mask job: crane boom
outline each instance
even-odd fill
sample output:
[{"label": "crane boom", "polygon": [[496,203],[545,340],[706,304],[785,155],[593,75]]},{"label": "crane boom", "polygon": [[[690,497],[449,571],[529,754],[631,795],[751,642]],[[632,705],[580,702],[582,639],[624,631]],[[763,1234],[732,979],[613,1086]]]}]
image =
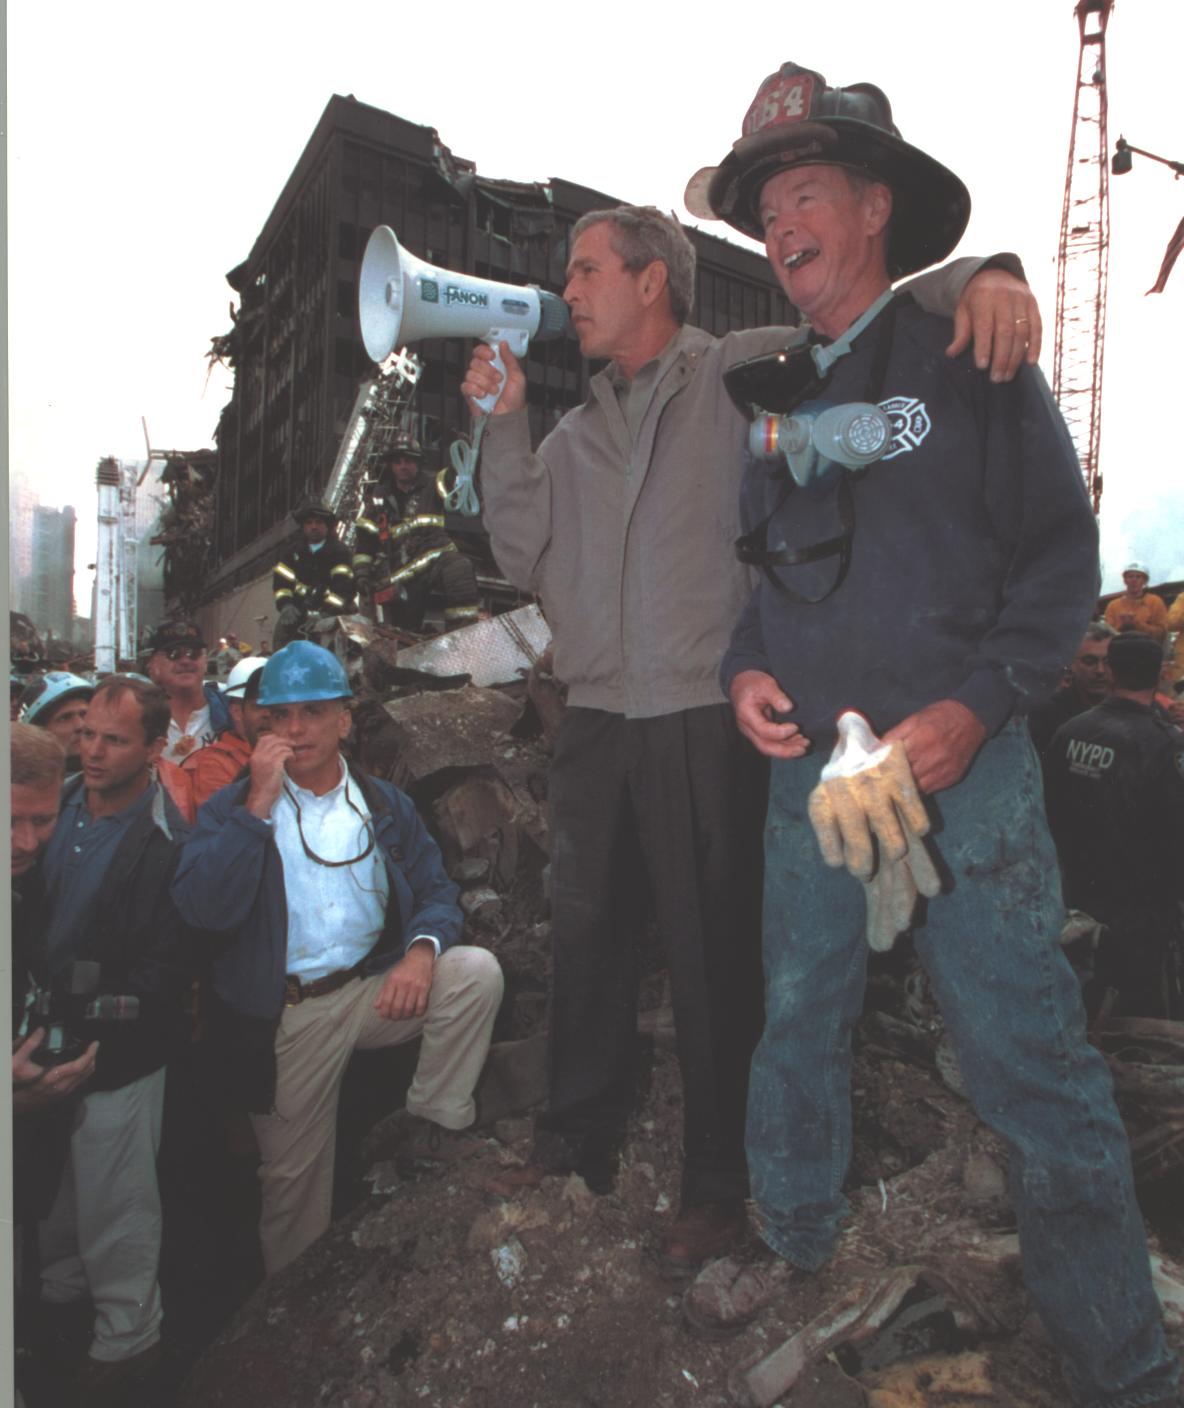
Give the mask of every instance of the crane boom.
[{"label": "crane boom", "polygon": [[1109,185],[1105,35],[1114,0],[1078,0],[1074,10],[1080,37],[1079,58],[1058,251],[1053,393],[1074,439],[1094,513],[1098,513],[1103,484],[1099,459],[1109,244]]}]

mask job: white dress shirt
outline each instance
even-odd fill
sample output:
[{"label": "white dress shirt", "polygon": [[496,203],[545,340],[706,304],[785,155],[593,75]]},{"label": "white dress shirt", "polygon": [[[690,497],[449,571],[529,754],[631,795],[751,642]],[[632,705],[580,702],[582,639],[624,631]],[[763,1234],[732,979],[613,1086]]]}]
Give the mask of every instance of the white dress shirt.
[{"label": "white dress shirt", "polygon": [[[389,895],[389,878],[374,839],[367,803],[342,762],[340,783],[321,797],[285,778],[283,789],[270,814],[283,867],[288,918],[287,972],[309,983],[337,970],[351,968],[370,952],[382,932]],[[353,864],[334,866],[319,863],[308,856],[305,847],[324,861],[341,861],[359,857]]]}]

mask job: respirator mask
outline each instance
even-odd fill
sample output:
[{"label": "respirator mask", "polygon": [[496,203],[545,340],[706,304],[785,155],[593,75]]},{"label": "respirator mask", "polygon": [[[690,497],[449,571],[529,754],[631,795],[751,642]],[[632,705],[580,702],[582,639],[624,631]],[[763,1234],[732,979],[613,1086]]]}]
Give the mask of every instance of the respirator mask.
[{"label": "respirator mask", "polygon": [[[800,602],[814,605],[830,596],[846,577],[855,525],[851,478],[882,458],[892,445],[892,422],[879,405],[891,350],[897,300],[889,289],[838,339],[827,346],[813,345],[767,354],[735,366],[724,375],[725,385],[734,403],[750,421],[747,446],[751,455],[759,461],[781,461],[786,479],[774,508],[757,527],[736,540],[735,551],[740,562],[761,568],[776,589]],[[841,533],[800,549],[768,548],[768,526],[795,490],[835,495]],[[871,334],[876,340],[864,399],[842,402],[830,391],[836,362],[853,350],[854,342],[883,313]],[[829,557],[839,558],[835,581],[821,597],[806,597],[785,584],[774,569],[814,563]]]}]

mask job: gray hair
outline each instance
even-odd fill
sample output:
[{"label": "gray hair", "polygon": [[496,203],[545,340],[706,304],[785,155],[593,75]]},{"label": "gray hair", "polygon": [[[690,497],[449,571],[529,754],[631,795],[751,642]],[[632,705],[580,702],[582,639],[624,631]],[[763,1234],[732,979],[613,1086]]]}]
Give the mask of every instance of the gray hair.
[{"label": "gray hair", "polygon": [[1096,621],[1090,623],[1085,632],[1084,640],[1097,642],[1115,638],[1119,633],[1106,622]]},{"label": "gray hair", "polygon": [[570,232],[572,242],[594,225],[609,222],[614,226],[612,244],[629,271],[637,274],[657,260],[666,265],[672,317],[679,325],[685,323],[690,313],[694,297],[696,255],[692,243],[673,214],[665,214],[653,206],[622,205],[611,209],[589,212],[577,221]]}]

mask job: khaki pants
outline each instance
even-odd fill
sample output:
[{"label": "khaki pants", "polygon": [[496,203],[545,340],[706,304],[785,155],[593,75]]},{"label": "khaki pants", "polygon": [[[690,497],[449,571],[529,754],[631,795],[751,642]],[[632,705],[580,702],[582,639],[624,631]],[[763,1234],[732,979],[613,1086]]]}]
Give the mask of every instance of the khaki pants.
[{"label": "khaki pants", "polygon": [[70,1146],[70,1155],[55,1204],[40,1228],[43,1298],[50,1303],[67,1303],[91,1295],[97,1315],[90,1357],[107,1362],[126,1360],[159,1340],[162,1309],[157,1279],[161,1244],[161,1207],[155,1166],[160,1143],[165,1077],[164,1068],[116,1090],[90,1093],[83,1098]]},{"label": "khaki pants", "polygon": [[423,1017],[397,1021],[385,1019],[373,1009],[385,975],[350,982],[336,992],[285,1008],[276,1040],[277,1087],[274,1113],[251,1118],[261,1152],[262,1215],[261,1238],[266,1274],[272,1275],[293,1260],[330,1226],[338,1092],[352,1051],[400,1045],[422,1035],[422,1049],[406,1104],[408,1111],[453,1130],[468,1127],[476,1117],[472,1093],[482,1070],[502,992],[502,974],[494,957],[484,949],[459,945],[444,952],[436,962],[427,1012]]}]

